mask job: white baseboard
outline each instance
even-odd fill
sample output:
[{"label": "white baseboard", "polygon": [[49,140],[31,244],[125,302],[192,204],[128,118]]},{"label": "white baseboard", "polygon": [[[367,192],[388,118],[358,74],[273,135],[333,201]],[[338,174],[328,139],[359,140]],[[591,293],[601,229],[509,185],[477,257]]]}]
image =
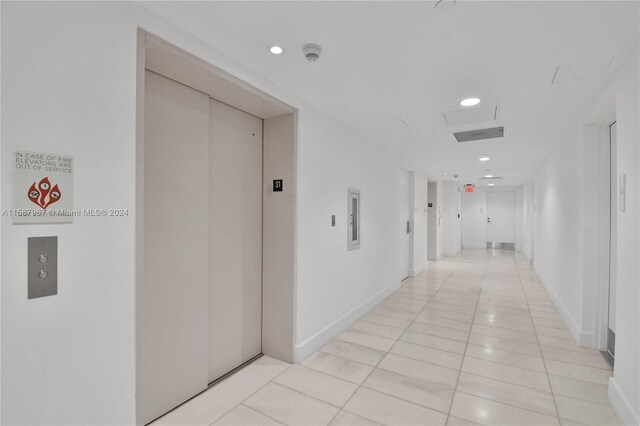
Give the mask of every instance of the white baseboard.
[{"label": "white baseboard", "polygon": [[597,349],[595,343],[595,333],[590,331],[585,331],[578,326],[570,315],[568,311],[555,292],[544,277],[533,263],[533,268],[546,290],[557,309],[561,315],[564,321],[578,345],[584,347]]},{"label": "white baseboard", "polygon": [[486,243],[484,244],[471,244],[465,243],[464,245],[463,243],[463,248],[482,249],[486,249]]},{"label": "white baseboard", "polygon": [[635,412],[633,406],[621,391],[614,376],[609,379],[608,394],[609,400],[616,414],[621,422],[626,425],[640,425],[640,418],[639,414]]},{"label": "white baseboard", "polygon": [[303,361],[321,348],[338,334],[346,329],[353,323],[400,287],[400,283],[396,282],[377,293],[339,318],[334,321],[321,330],[302,342],[295,345],[295,362],[299,363]]},{"label": "white baseboard", "polygon": [[590,348],[598,349],[596,346],[595,337],[595,333],[582,330],[580,330],[578,338],[578,342],[579,346]]},{"label": "white baseboard", "polygon": [[428,266],[428,262],[426,262],[422,265],[420,265],[420,266],[409,271],[411,277],[414,277],[427,270]]},{"label": "white baseboard", "polygon": [[[551,299],[564,321],[576,342],[582,346],[581,339],[582,334],[588,335],[588,333],[583,331],[575,322],[562,302],[555,291],[554,291],[545,278],[540,272],[534,263],[533,269],[542,283]],[[593,341],[593,335],[590,340]]]}]

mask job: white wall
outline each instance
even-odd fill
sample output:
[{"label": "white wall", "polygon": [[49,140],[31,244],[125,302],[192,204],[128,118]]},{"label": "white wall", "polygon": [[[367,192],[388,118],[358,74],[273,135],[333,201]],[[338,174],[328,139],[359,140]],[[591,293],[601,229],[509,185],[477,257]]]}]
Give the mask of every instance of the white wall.
[{"label": "white wall", "polygon": [[[304,359],[379,300],[399,286],[398,258],[401,245],[406,244],[405,222],[400,205],[407,202],[399,188],[406,172],[389,160],[388,153],[371,149],[371,142],[312,108],[306,108],[300,112],[298,166],[299,174],[298,235],[297,360]],[[355,188],[361,190],[361,248],[347,252],[347,188]],[[331,214],[336,214],[336,227],[330,227]]]},{"label": "white wall", "polygon": [[461,210],[460,205],[460,186],[457,182],[445,181],[442,185],[442,207],[443,216],[442,223],[442,240],[443,254],[447,256],[455,256],[461,251],[461,219],[459,216]]},{"label": "white wall", "polygon": [[516,193],[515,220],[516,235],[515,242],[515,249],[521,251],[523,250],[524,232],[524,190],[522,186],[518,186],[515,192]]},{"label": "white wall", "polygon": [[532,180],[528,180],[523,187],[523,203],[522,232],[523,230],[522,239],[522,250],[530,261],[533,259],[533,248],[535,243],[533,238],[534,234],[535,218],[535,207],[534,200],[535,182]]},{"label": "white wall", "polygon": [[[134,422],[134,216],[136,104],[136,18],[130,5],[12,3],[2,2],[2,164],[1,201],[4,209],[12,206],[12,151],[20,149],[73,155],[75,162],[75,208],[118,208],[131,209],[128,217],[77,217],[70,225],[12,225],[10,217],[2,217],[1,257],[2,310],[2,424],[79,424],[100,423],[125,424]],[[58,235],[58,296],[26,300],[27,236]]]},{"label": "white wall", "polygon": [[428,243],[427,206],[427,174],[418,170],[411,173],[412,179],[412,192],[413,198],[412,202],[413,206],[411,220],[413,225],[412,240],[412,266],[410,272],[411,276],[415,276],[427,269],[428,259],[427,255]]},{"label": "white wall", "polygon": [[550,288],[551,295],[568,322],[569,327],[577,337],[580,327],[582,312],[580,301],[582,297],[582,278],[583,235],[581,199],[582,181],[582,169],[581,132],[577,128],[564,141],[535,174],[535,204],[537,205],[535,242],[535,269],[539,276]]},{"label": "white wall", "polygon": [[534,241],[534,266],[577,341],[583,345],[603,348],[604,341],[598,337],[605,317],[600,308],[606,299],[606,279],[602,272],[602,259],[607,259],[601,248],[608,243],[599,230],[606,225],[608,206],[607,195],[601,185],[608,185],[604,168],[608,120],[604,121],[614,107],[618,130],[618,151],[617,166],[619,174],[626,174],[628,192],[626,213],[618,212],[617,249],[618,292],[615,372],[609,388],[610,399],[619,417],[627,424],[638,424],[640,409],[640,364],[639,349],[640,321],[637,308],[639,301],[638,283],[640,250],[638,225],[640,216],[638,203],[640,182],[638,172],[640,162],[638,118],[639,114],[638,53],[637,49],[612,79],[579,123],[565,136],[564,140],[538,170],[527,185],[533,190],[525,192],[527,210],[525,220],[532,235],[525,237],[524,241]]},{"label": "white wall", "polygon": [[[11,207],[12,182],[11,153],[17,149],[69,154],[76,158],[75,199],[76,208],[126,208],[131,215],[123,218],[76,218],[72,225],[43,225],[13,226],[10,218],[2,217],[2,379],[2,423],[127,424],[135,422],[135,339],[134,332],[135,244],[136,32],[139,26],[298,108],[297,293],[297,359],[301,359],[398,286],[395,255],[404,235],[394,225],[401,221],[396,190],[402,170],[382,149],[333,119],[215,50],[217,40],[201,41],[132,3],[12,3],[2,2],[2,207]],[[26,298],[26,237],[38,235],[59,235],[59,295],[27,302]],[[351,186],[362,192],[362,249],[346,252],[346,224],[347,190]],[[337,227],[330,228],[330,214],[337,214]]]},{"label": "white wall", "polygon": [[[638,64],[638,50],[620,74],[616,89],[617,149],[617,169],[619,175],[625,174],[627,185],[626,210],[623,214],[618,211],[617,222],[617,265],[616,362],[614,377],[610,383],[609,395],[621,418],[627,423],[640,424],[640,320],[639,309],[640,295],[638,282],[640,275],[640,241],[639,230],[640,216],[639,212],[640,180],[639,174],[640,162],[639,142],[640,138],[639,119],[640,115],[639,98],[640,86],[639,82],[640,68]],[[622,412],[626,408],[629,412]]]}]

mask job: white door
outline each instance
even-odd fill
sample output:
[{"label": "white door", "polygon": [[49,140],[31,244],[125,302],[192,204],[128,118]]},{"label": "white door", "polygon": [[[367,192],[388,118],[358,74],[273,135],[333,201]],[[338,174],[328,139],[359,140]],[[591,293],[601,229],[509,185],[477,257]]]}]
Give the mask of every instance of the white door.
[{"label": "white door", "polygon": [[409,276],[410,263],[412,226],[411,219],[411,180],[409,172],[403,172],[403,175],[400,186],[400,196],[399,200],[401,209],[400,210],[400,222],[398,228],[399,235],[401,236],[399,263],[399,271],[400,279],[403,280]]},{"label": "white door", "polygon": [[609,289],[608,312],[608,328],[607,349],[613,358],[615,354],[616,313],[617,256],[617,223],[618,201],[618,180],[617,176],[616,123],[610,125],[610,180],[611,184],[610,195],[610,252],[609,261],[610,265],[609,272]]},{"label": "white door", "polygon": [[516,197],[514,191],[506,191],[502,192],[487,192],[487,242],[494,243],[515,243],[515,201]]},{"label": "white door", "polygon": [[140,420],[144,425],[207,388],[207,349],[209,274],[209,97],[188,87],[147,71],[145,83],[145,108],[143,241],[144,253],[143,279],[137,338],[138,352],[138,386],[136,398],[140,400]]},{"label": "white door", "polygon": [[211,140],[211,203],[209,323],[209,382],[213,381],[261,353],[262,277],[262,120],[249,114],[214,100],[210,100]]},{"label": "white door", "polygon": [[531,195],[530,218],[530,262],[533,262],[535,259],[535,241],[536,223],[536,219],[537,207],[536,202],[535,181],[532,181],[531,186]]},{"label": "white door", "polygon": [[427,186],[427,244],[428,260],[438,260],[437,251],[437,243],[439,219],[438,215],[439,209],[437,201],[437,183],[431,181]]}]

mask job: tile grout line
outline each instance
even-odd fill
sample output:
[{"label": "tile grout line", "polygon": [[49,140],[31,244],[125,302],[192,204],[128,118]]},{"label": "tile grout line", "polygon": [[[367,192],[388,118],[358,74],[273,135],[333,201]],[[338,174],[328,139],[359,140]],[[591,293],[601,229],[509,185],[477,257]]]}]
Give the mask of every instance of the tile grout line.
[{"label": "tile grout line", "polygon": [[[378,362],[372,369],[367,376],[358,387],[354,391],[347,401],[345,402],[341,408],[343,411],[345,406],[346,407],[356,393],[362,388],[364,384],[375,370],[379,368],[378,367],[384,358],[389,354],[391,350],[399,340],[402,335],[395,339],[394,343],[389,350],[385,352],[385,356],[381,358]],[[425,309],[428,303],[440,290],[444,285],[446,281],[457,267],[455,267],[448,276],[447,279],[440,284],[438,288],[425,304],[425,307],[422,309]],[[407,331],[408,327],[412,324],[419,313],[419,311],[413,318],[407,327],[404,328],[403,333]],[[334,421],[336,417],[340,412],[340,411],[330,420],[329,424]],[[397,398],[406,402],[411,402],[405,400],[401,398]],[[362,417],[365,418],[359,414],[357,415],[361,417]],[[419,405],[412,402],[411,401],[412,404]],[[368,390],[370,388],[364,387]],[[369,420],[373,421],[374,420],[368,419]],[[375,309],[375,307],[371,309]]]},{"label": "tile grout line", "polygon": [[258,410],[248,406],[240,402],[238,404],[208,425],[211,426],[215,426],[215,423],[221,419],[233,410],[241,406],[243,406],[248,409],[254,411],[259,414],[264,416],[278,423],[279,424],[284,426],[285,424],[262,412]]},{"label": "tile grout line", "polygon": [[[518,384],[495,378],[486,376],[482,376],[481,374],[465,371],[463,372],[466,374],[471,375],[482,378],[506,384],[523,388],[547,394],[552,394],[552,391],[546,391],[526,385]],[[484,397],[476,395],[476,396],[491,400],[498,403],[515,407],[519,406],[509,403],[495,400],[489,397]],[[467,391],[460,391],[468,394],[472,394]],[[537,411],[530,408],[527,409],[531,411]],[[543,372],[537,372],[543,374]]]},{"label": "tile grout line", "polygon": [[455,390],[458,392],[471,396],[493,402],[494,403],[526,411],[551,417],[553,417],[553,414],[546,413],[541,411],[516,405],[495,400],[485,396],[481,396],[465,391]]},{"label": "tile grout line", "polygon": [[[211,425],[219,420],[234,409],[241,405],[245,405],[244,402],[246,401],[265,387],[278,377],[291,368],[295,363],[292,363],[286,368],[281,372],[261,386],[257,390],[253,392],[237,404],[220,416],[213,420],[210,424]],[[280,423],[282,423],[266,414],[259,410],[257,410],[249,406],[246,406],[252,409]]]},{"label": "tile grout line", "polygon": [[[358,384],[357,383],[358,387],[354,391],[350,398],[340,407],[334,405],[323,401],[316,398],[275,382],[274,381],[288,370],[294,365],[296,364],[295,362],[290,365],[281,372],[274,377],[245,398],[240,402],[212,421],[209,425],[212,425],[231,411],[236,408],[240,405],[245,405],[244,402],[246,401],[265,387],[269,384],[273,383],[291,390],[302,395],[312,398],[317,401],[325,403],[334,407],[338,408],[340,410],[334,416],[329,423],[331,423],[340,412],[343,408],[351,399],[356,392],[361,388],[363,384],[377,367],[384,358],[383,356],[376,364],[375,366],[371,366],[366,364],[358,363],[366,366],[373,367],[372,369],[362,383]],[[266,414],[259,410],[254,409],[249,406],[247,407],[280,423],[279,421]],[[382,352],[383,351],[365,346],[356,344],[351,342],[345,342],[348,343],[353,344]],[[333,354],[329,354],[354,362],[358,362],[341,356]],[[323,373],[331,377],[337,378],[341,380],[345,380],[329,374]],[[309,368],[315,372],[324,373],[309,367],[305,368]],[[396,339],[394,339],[394,345],[398,341],[399,337]],[[393,345],[388,351],[384,351],[386,356],[389,352]],[[352,382],[348,381],[346,382],[357,384]],[[405,327],[402,332],[406,331]],[[322,352],[321,348],[318,352]],[[417,312],[414,317],[417,316]],[[303,364],[297,364],[301,366]],[[374,307],[372,310],[376,308]]]},{"label": "tile grout line", "polygon": [[[343,342],[360,347],[373,350],[384,354],[374,366],[360,362],[334,354],[332,355],[363,365],[373,368],[360,384],[348,381],[340,377],[298,364],[294,363],[288,366],[283,370],[240,402],[214,420],[211,424],[212,425],[233,410],[241,405],[281,424],[280,421],[261,411],[245,404],[245,402],[269,384],[272,383],[290,390],[298,394],[312,399],[316,401],[338,409],[338,412],[332,417],[331,421],[334,421],[337,416],[343,411],[356,415],[350,411],[343,409],[361,388],[370,389],[399,400],[403,401],[441,413],[446,414],[446,422],[451,415],[451,410],[453,402],[453,396],[447,413],[429,406],[410,401],[398,396],[381,391],[365,386],[365,383],[374,371],[378,369],[385,371],[390,371],[379,367],[380,364],[385,357],[390,354],[392,350],[400,340],[400,338],[416,321],[417,316],[432,304],[437,308],[438,302],[434,300],[439,292],[445,289],[446,284],[467,258],[464,254],[454,268],[449,273],[446,279],[438,286],[436,291],[426,300],[419,312],[414,315],[412,320],[405,320],[410,322],[405,328],[392,326],[387,324],[380,324],[364,320],[363,321],[383,327],[387,327],[402,330],[402,334],[396,338],[392,338],[378,335],[364,331],[356,330],[368,335],[385,338],[394,341],[388,350],[385,351],[356,343],[345,341]],[[323,375],[329,377],[344,381],[357,386],[351,395],[342,406],[335,405],[279,383],[275,382],[278,378],[292,368],[293,364]],[[435,350],[463,356],[462,361],[458,370],[458,377],[454,389],[454,397],[456,391],[494,402],[536,413],[549,415],[540,411],[494,400],[490,398],[479,396],[468,392],[457,390],[464,360],[468,356],[471,358],[483,360],[482,358],[478,358],[471,355],[467,355],[467,351],[470,343],[471,328],[468,333],[463,355],[458,353],[409,342],[404,342],[418,346],[423,346]],[[542,346],[539,341],[537,332],[535,332],[538,349],[540,353],[549,386],[550,392],[548,392],[522,385],[507,382],[489,377],[485,377],[491,380],[495,380],[515,386],[523,387],[552,395],[556,412],[556,417],[559,421],[560,418],[555,399],[555,394],[550,382],[550,375],[546,367],[546,361],[541,350]],[[515,261],[519,284],[523,291],[528,314],[533,323],[533,317],[521,277],[520,270]],[[480,291],[477,297],[474,310],[473,319],[471,323],[473,328],[479,307],[483,289],[481,285]],[[426,363],[440,367],[455,370],[448,367],[437,364],[433,364],[427,361],[416,359],[398,354],[392,354],[400,357]],[[607,405],[567,395],[558,394],[558,395],[606,407]],[[560,360],[555,360],[559,362],[563,362],[582,367],[597,369],[597,367],[592,367]],[[496,336],[486,335],[489,337],[494,337],[520,343],[524,343],[512,339]],[[484,280],[489,266],[490,258],[488,258],[485,267]],[[457,289],[453,291],[457,292],[472,291],[472,287],[468,289]],[[532,356],[503,349],[503,351],[525,356]],[[524,367],[512,366],[514,367],[541,373],[541,371],[533,370]],[[494,361],[484,360],[498,364],[509,366],[512,365]],[[443,326],[433,324],[434,326],[454,330],[463,331]],[[419,285],[428,285],[428,281],[419,281]],[[444,337],[434,335],[432,336],[456,341],[455,339],[451,339]],[[572,351],[571,349],[561,348],[556,348],[561,350]],[[358,414],[357,415],[373,422],[374,421]],[[578,379],[573,379],[581,382],[592,383]],[[473,373],[467,373],[475,376],[484,377]],[[551,336],[550,337],[563,339],[561,337]],[[403,375],[392,371],[393,374]],[[419,306],[417,305],[405,304],[411,306]],[[572,352],[580,353],[577,350]],[[518,330],[511,331],[522,332]],[[416,333],[424,334],[418,331]],[[318,352],[322,352],[321,348]],[[388,317],[392,318],[399,319],[394,317]],[[397,304],[402,305],[402,303]]]},{"label": "tile grout line", "polygon": [[[453,371],[459,371],[459,369],[448,367],[440,364],[436,364],[432,362],[413,358],[399,354],[390,352],[387,354],[413,361],[417,361],[421,363],[427,364],[430,366],[435,366],[441,368],[447,369]],[[383,367],[376,366],[376,368],[399,375],[404,376],[403,374],[397,372],[392,370],[388,370]],[[415,379],[427,383],[438,384],[427,380],[419,379]],[[447,352],[449,353],[458,355],[462,356],[463,355],[451,352]],[[428,349],[433,349],[432,347]],[[409,377],[408,375],[404,377]]]},{"label": "tile grout line", "polygon": [[[516,368],[529,371],[534,372],[545,374],[545,371],[537,370],[531,368],[518,366],[517,365],[509,364],[503,362],[485,359],[480,357],[469,354],[465,354],[465,356],[471,358],[482,361],[489,362],[503,366]],[[502,350],[511,354],[528,356],[532,357],[534,356],[519,353],[517,352]],[[483,346],[472,343],[472,345]],[[491,378],[494,380],[498,380],[500,379],[495,379]],[[468,374],[473,374],[472,372]],[[508,381],[504,383],[509,383]],[[484,377],[486,376],[481,376]],[[591,382],[586,382],[589,383]],[[521,386],[523,385],[518,385]],[[529,386],[524,386],[527,387]]]},{"label": "tile grout line", "polygon": [[[368,389],[371,389],[364,384],[369,377],[378,367],[380,363],[384,357],[377,362],[375,366],[360,363],[357,361],[351,360],[347,358],[341,357],[341,358],[364,365],[371,367],[373,367],[372,369],[362,383],[360,384],[349,382],[350,383],[358,385],[358,386],[354,391],[350,398],[340,407],[324,401],[319,399],[312,396],[288,387],[288,386],[277,383],[274,381],[292,367],[288,367],[268,382],[255,392],[247,397],[247,398],[235,406],[230,410],[226,412],[215,421],[217,421],[229,412],[235,408],[240,405],[244,405],[248,408],[266,416],[267,417],[277,421],[270,416],[260,411],[245,405],[244,402],[268,384],[273,383],[286,388],[301,395],[311,398],[319,402],[321,402],[339,409],[335,416],[331,420],[332,422],[339,413],[342,410],[346,411],[352,414],[354,414],[349,411],[342,408],[348,404],[348,403],[361,387]],[[373,389],[373,390],[389,396],[412,404],[430,409],[447,415],[447,421],[450,415],[451,405],[450,403],[449,413],[442,413],[444,412],[437,409],[410,401],[403,398]],[[393,339],[394,343],[389,350],[385,351],[378,350],[364,345],[360,345],[356,343],[348,342],[347,343],[366,348],[379,351],[377,352],[384,352],[385,356],[389,354],[392,349],[397,343],[401,337],[397,337],[399,338]],[[425,303],[424,309],[426,309],[428,305],[439,291],[443,289],[448,279],[440,285],[432,297],[429,301]],[[324,375],[342,380],[342,378],[307,367],[301,365],[302,367],[307,368]],[[547,414],[534,410],[529,409],[531,408],[525,408],[510,404],[502,403],[503,404],[517,408],[523,409],[528,411],[535,412],[542,414]],[[476,308],[474,312],[474,319],[477,314],[477,311],[482,291],[482,288],[478,296],[476,304]],[[470,337],[468,337],[465,347],[465,351],[462,355],[463,359],[467,356],[466,352],[469,344]],[[452,271],[449,275],[449,277],[457,270],[460,265],[464,260],[464,257]],[[410,326],[415,322],[415,316],[413,321],[411,321],[407,327],[403,328],[403,332],[407,331]],[[386,337],[384,336],[380,336],[370,333],[363,332],[363,333],[378,337]],[[508,383],[515,386],[519,386],[527,388],[529,387],[506,382],[503,383]],[[404,355],[393,354],[401,357],[414,360],[413,358],[407,357],[402,356]],[[461,372],[462,362],[458,372],[458,382],[459,378]],[[441,367],[446,368],[450,368],[443,366],[437,364],[432,364]],[[428,361],[415,360],[423,362],[430,364]],[[479,397],[485,399],[493,401],[493,400],[489,398]],[[454,392],[457,391],[457,382],[455,387]],[[460,392],[472,395],[467,392],[459,391]],[[398,328],[400,327],[395,327],[386,325],[388,327]],[[548,374],[545,367],[545,374],[547,374],[548,379]],[[454,354],[457,354],[453,352],[443,351]],[[436,348],[431,348],[435,350],[441,350]],[[590,402],[592,401],[582,400],[586,402]],[[358,416],[365,418],[365,416],[360,416],[358,413]],[[537,391],[548,393],[541,390]],[[517,368],[522,368],[520,367],[513,366]],[[377,325],[386,326],[381,324],[380,324]],[[339,357],[339,355],[332,354]],[[538,343],[538,349],[540,346]],[[417,346],[423,346],[422,344]],[[507,363],[502,365],[508,365]],[[366,420],[374,421],[370,419]],[[439,337],[438,335],[434,337]],[[390,340],[392,338],[387,338]],[[502,364],[501,362],[497,364]],[[535,371],[534,369],[530,371]],[[473,374],[472,372],[468,374]],[[491,380],[496,380],[495,378]],[[535,388],[530,388],[536,390]],[[469,357],[476,358],[471,356]],[[388,371],[383,369],[381,370]],[[550,393],[553,395],[553,392]],[[441,326],[445,328],[447,327]],[[518,353],[512,352],[516,354]],[[506,351],[511,352],[513,351]],[[557,406],[556,411],[557,413]],[[453,397],[452,400],[453,403]],[[554,402],[555,405],[555,399]]]},{"label": "tile grout line", "polygon": [[[561,420],[554,392],[550,380],[545,358],[544,358],[538,336],[537,331],[536,332],[536,339],[544,367],[547,380],[554,404],[556,411],[556,417],[561,425]],[[518,277],[518,279],[524,293],[524,285],[523,285],[520,273],[520,270],[514,260]],[[529,311],[529,315],[533,323],[533,318],[531,315],[531,311],[529,307],[528,300],[525,291],[525,302]],[[534,325],[534,331],[535,329],[535,323]]]},{"label": "tile grout line", "polygon": [[[379,365],[389,352],[390,351],[385,351],[385,355],[379,359],[375,366],[371,369],[367,375],[353,392],[351,395],[344,403],[340,408],[340,409],[332,418],[327,424],[331,424],[342,410],[346,407],[356,393],[361,389],[363,385],[373,372],[377,369]],[[394,344],[398,341],[395,339]],[[359,413],[358,416],[363,417]],[[392,345],[389,350],[394,346]],[[372,419],[367,419],[372,421]]]},{"label": "tile grout line", "polygon": [[[469,395],[497,403],[511,407],[531,412],[546,415],[550,415],[539,411],[533,410],[530,408],[525,408],[515,405],[508,403],[497,401],[493,399],[486,397],[475,395],[468,392],[461,391],[457,390],[457,385],[456,388],[456,392],[460,392]],[[551,394],[557,414],[557,406],[555,405],[555,401],[553,391],[549,392],[546,392],[539,389],[533,388],[527,386],[519,385],[488,377],[482,376],[478,377],[484,377],[489,379],[494,380],[513,385],[523,387],[544,393]],[[478,376],[478,374],[468,373],[466,374],[470,374]],[[557,419],[560,421],[559,415],[556,415]],[[545,369],[545,373],[547,376],[548,381],[548,373],[546,373],[546,367]],[[550,383],[548,388],[552,389]],[[505,365],[501,363],[493,362],[495,363]],[[467,356],[465,350],[465,357]],[[539,374],[543,372],[538,371]],[[520,366],[515,368],[521,368]],[[471,356],[469,357],[476,358]]]},{"label": "tile grout line", "polygon": [[[458,376],[457,376],[455,385],[453,389],[453,393],[449,407],[446,419],[445,420],[445,424],[448,423],[449,419],[451,415],[451,411],[457,390],[459,381],[467,350],[471,334],[470,330],[465,345],[465,349],[462,355],[462,362],[460,363],[460,367],[458,371]],[[480,290],[476,300],[476,304],[472,320],[475,319],[476,314],[482,291],[482,286],[480,286]],[[488,259],[487,261],[482,279],[484,280],[488,266]],[[461,264],[466,257],[464,255],[460,263]]]},{"label": "tile grout line", "polygon": [[[413,330],[408,330],[416,333],[425,335],[438,338],[461,342],[465,342],[467,340],[462,340],[450,337],[441,336],[433,333],[429,333],[425,331],[418,330],[412,329]],[[470,334],[470,332],[456,329],[449,329],[447,330],[459,331],[460,333],[464,333],[468,335]],[[431,326],[447,328],[443,326],[439,326],[427,323],[417,323],[419,324],[423,324]]]}]

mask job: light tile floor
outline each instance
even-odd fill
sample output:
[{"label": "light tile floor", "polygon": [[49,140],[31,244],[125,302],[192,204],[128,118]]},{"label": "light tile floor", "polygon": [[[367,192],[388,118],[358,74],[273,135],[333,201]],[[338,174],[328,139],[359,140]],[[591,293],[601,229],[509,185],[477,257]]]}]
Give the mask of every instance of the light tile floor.
[{"label": "light tile floor", "polygon": [[577,347],[540,282],[523,255],[517,252],[493,250],[465,250],[458,256],[431,263],[427,272],[405,281],[398,290],[323,348],[300,365],[292,365],[264,356],[157,421],[156,424],[225,425],[327,425],[473,425],[618,424],[617,418],[607,400],[607,384],[612,372],[598,351]]}]

